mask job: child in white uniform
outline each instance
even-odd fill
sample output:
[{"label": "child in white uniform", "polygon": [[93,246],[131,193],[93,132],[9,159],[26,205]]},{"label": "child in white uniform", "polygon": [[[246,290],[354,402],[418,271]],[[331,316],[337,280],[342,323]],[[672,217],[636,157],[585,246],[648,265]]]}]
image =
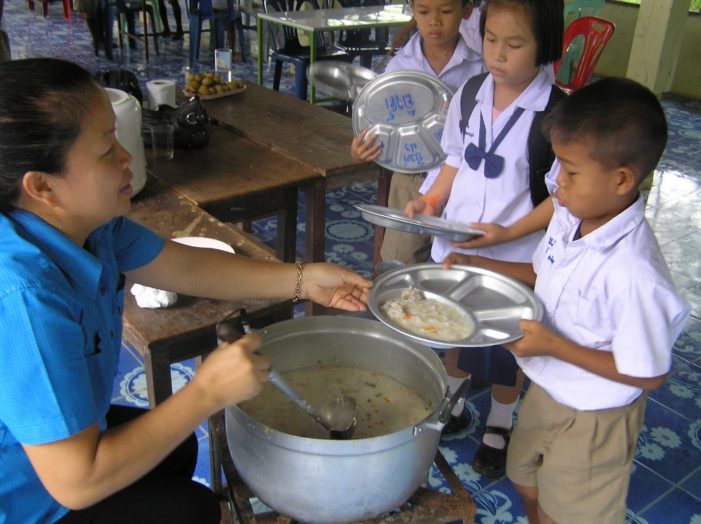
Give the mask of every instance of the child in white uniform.
[{"label": "child in white uniform", "polygon": [[[470,28],[476,25],[474,21],[479,19],[479,11],[468,4],[468,0],[413,0],[411,6],[418,30],[396,54],[386,66],[385,73],[403,70],[419,71],[436,77],[443,82],[453,91],[457,90],[467,79],[486,71],[480,54],[469,47],[462,36],[462,23],[467,22],[463,17],[471,21]],[[426,261],[430,252],[431,236],[405,233],[387,229],[382,243],[381,256],[382,260],[397,260],[408,264]],[[389,207],[402,209],[407,202],[418,197],[424,180],[437,176],[437,168],[428,172],[413,174],[395,172],[391,180],[388,201]],[[375,143],[375,135],[365,136],[367,131],[362,131],[354,139],[351,145],[351,156],[358,161],[373,161],[380,155],[380,143]]]},{"label": "child in white uniform", "polygon": [[553,195],[554,213],[545,236],[534,253],[532,265],[508,264],[471,256],[450,255],[446,263],[470,263],[502,271],[527,282],[535,282],[535,292],[546,308],[543,322],[521,321],[525,337],[508,346],[532,382],[520,409],[518,423],[509,449],[507,473],[521,495],[529,522],[608,523],[625,521],[625,502],[636,442],[643,421],[646,391],[660,387],[671,367],[672,347],[689,316],[689,307],[677,293],[653,233],[644,216],[644,202],[639,192],[639,183],[655,167],[664,149],[667,133],[665,116],[655,95],[632,80],[609,78],[581,89],[559,104],[544,122],[559,162]]},{"label": "child in white uniform", "polygon": [[[480,28],[483,38],[483,57],[489,73],[477,94],[471,115],[461,115],[462,88],[454,95],[449,108],[442,139],[447,158],[436,180],[423,196],[409,203],[404,209],[409,216],[419,213],[438,215],[457,223],[494,222],[509,225],[533,210],[529,180],[528,138],[535,114],[544,110],[550,97],[552,85],[551,64],[560,57],[564,27],[562,0],[491,0],[482,8]],[[493,384],[491,407],[482,441],[473,461],[475,471],[491,477],[501,476],[505,471],[506,453],[514,410],[520,393],[522,378],[513,356],[502,347],[482,349],[472,348],[468,351],[450,350],[446,351],[446,366],[450,376],[457,377],[465,369]],[[529,262],[543,231],[510,242],[482,250],[468,249],[440,238],[434,239],[431,256],[434,261],[441,262],[452,251],[479,254],[507,261]]]}]

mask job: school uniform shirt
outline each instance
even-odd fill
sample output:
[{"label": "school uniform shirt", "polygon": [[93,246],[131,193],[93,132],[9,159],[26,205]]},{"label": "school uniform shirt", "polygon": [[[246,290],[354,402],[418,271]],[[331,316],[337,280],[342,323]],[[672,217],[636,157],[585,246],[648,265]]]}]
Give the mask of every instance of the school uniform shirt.
[{"label": "school uniform shirt", "polygon": [[[555,212],[545,235],[533,256],[534,268],[537,274],[535,293],[545,306],[544,323],[555,332],[584,347],[612,353],[619,373],[636,377],[651,378],[666,374],[671,367],[672,347],[688,319],[690,308],[676,290],[651,228],[644,217],[644,201],[640,196],[636,202],[601,227],[579,239],[573,240],[581,222],[555,201]],[[578,410],[596,410],[626,406],[641,395],[641,389],[610,380],[553,357],[540,356],[516,359],[528,377],[546,390],[557,402]]]},{"label": "school uniform shirt", "polygon": [[462,19],[459,30],[469,48],[476,53],[482,56],[483,52],[483,40],[481,35],[479,25],[480,25],[481,7],[475,6],[472,11],[471,16],[467,19]]},{"label": "school uniform shirt", "polygon": [[164,241],[148,230],[125,218],[117,218],[91,232],[82,248],[37,216],[24,210],[14,210],[0,215],[0,360],[3,370],[0,389],[0,522],[53,522],[69,511],[52,498],[40,481],[21,446],[47,443],[69,438],[96,422],[105,430],[105,415],[110,404],[121,344],[124,297],[124,272],[143,266],[155,258],[163,248]]},{"label": "school uniform shirt", "polygon": [[[399,49],[387,65],[384,72],[387,73],[404,70],[418,71],[436,77],[448,86],[453,94],[470,78],[486,71],[481,54],[470,49],[462,37],[458,39],[457,45],[451,58],[441,72],[437,74],[432,68],[425,56],[422,49],[422,36],[417,31],[403,47]],[[437,176],[440,169],[440,166],[428,171],[425,181],[422,187],[422,193]]]},{"label": "school uniform shirt", "polygon": [[[492,76],[488,75],[476,95],[476,103],[468,122],[464,137],[460,127],[461,117],[460,100],[464,86],[459,89],[451,100],[442,137],[441,145],[447,156],[445,163],[458,169],[442,217],[450,221],[465,224],[472,222],[496,223],[507,227],[533,210],[529,187],[528,137],[535,112],[544,110],[549,99],[552,83],[545,67],[541,67],[536,76],[522,93],[492,121],[494,84]],[[514,241],[499,245],[476,249],[458,249],[447,240],[436,237],[432,249],[432,259],[440,263],[449,253],[455,251],[483,256],[500,260],[519,262],[530,262],[534,250],[542,236],[540,231]],[[493,153],[504,157],[504,166],[500,175],[494,178],[487,178],[484,173],[485,165],[484,159],[474,171],[466,162],[464,156],[468,143],[479,144],[480,118],[484,121],[486,150],[490,149],[493,142],[505,126],[518,106],[525,110]]]}]

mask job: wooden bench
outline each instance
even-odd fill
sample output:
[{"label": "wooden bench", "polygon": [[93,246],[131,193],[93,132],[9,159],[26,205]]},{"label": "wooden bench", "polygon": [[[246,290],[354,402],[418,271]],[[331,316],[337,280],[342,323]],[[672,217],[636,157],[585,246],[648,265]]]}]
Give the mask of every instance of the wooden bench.
[{"label": "wooden bench", "polygon": [[[168,308],[144,309],[139,307],[130,291],[131,283],[127,283],[123,321],[123,340],[143,356],[150,407],[154,406],[172,394],[170,364],[191,358],[200,358],[213,350],[217,344],[215,328],[217,322],[238,309],[245,308],[254,322],[267,324],[292,317],[292,300],[282,301],[263,300],[251,301],[217,301],[179,295],[177,304]],[[144,189],[134,199],[129,217],[153,230],[165,238],[189,236],[201,236],[215,238],[231,245],[238,254],[265,260],[278,261],[267,247],[251,236],[236,228],[219,221],[158,181],[156,177],[150,177]]]}]

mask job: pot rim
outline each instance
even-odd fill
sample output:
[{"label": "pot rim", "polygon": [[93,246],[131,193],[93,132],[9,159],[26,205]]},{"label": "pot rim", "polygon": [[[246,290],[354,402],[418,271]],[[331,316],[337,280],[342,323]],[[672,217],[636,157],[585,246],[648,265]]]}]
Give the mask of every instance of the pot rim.
[{"label": "pot rim", "polygon": [[226,416],[233,416],[243,422],[243,426],[257,438],[274,442],[277,446],[292,450],[308,452],[311,447],[316,454],[337,456],[341,453],[352,455],[376,452],[391,448],[418,437],[421,432],[427,430],[441,431],[446,423],[440,421],[439,417],[449,399],[447,376],[443,363],[433,350],[397,333],[379,321],[354,317],[336,316],[338,317],[304,317],[277,322],[257,332],[265,337],[260,349],[260,354],[265,354],[265,344],[308,331],[311,324],[316,333],[338,333],[340,327],[351,333],[357,332],[367,336],[386,336],[410,350],[430,368],[438,377],[442,394],[431,413],[421,420],[395,432],[371,437],[346,440],[335,440],[304,437],[283,432],[265,425],[243,411],[235,404],[225,408]]}]

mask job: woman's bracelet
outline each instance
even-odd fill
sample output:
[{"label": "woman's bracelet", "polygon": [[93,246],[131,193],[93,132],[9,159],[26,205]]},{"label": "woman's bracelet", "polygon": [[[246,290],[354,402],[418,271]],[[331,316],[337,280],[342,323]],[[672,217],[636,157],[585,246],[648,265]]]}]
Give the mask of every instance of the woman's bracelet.
[{"label": "woman's bracelet", "polygon": [[300,301],[301,286],[303,274],[303,263],[299,261],[296,261],[297,271],[296,276],[295,289],[292,301],[295,305]]}]

